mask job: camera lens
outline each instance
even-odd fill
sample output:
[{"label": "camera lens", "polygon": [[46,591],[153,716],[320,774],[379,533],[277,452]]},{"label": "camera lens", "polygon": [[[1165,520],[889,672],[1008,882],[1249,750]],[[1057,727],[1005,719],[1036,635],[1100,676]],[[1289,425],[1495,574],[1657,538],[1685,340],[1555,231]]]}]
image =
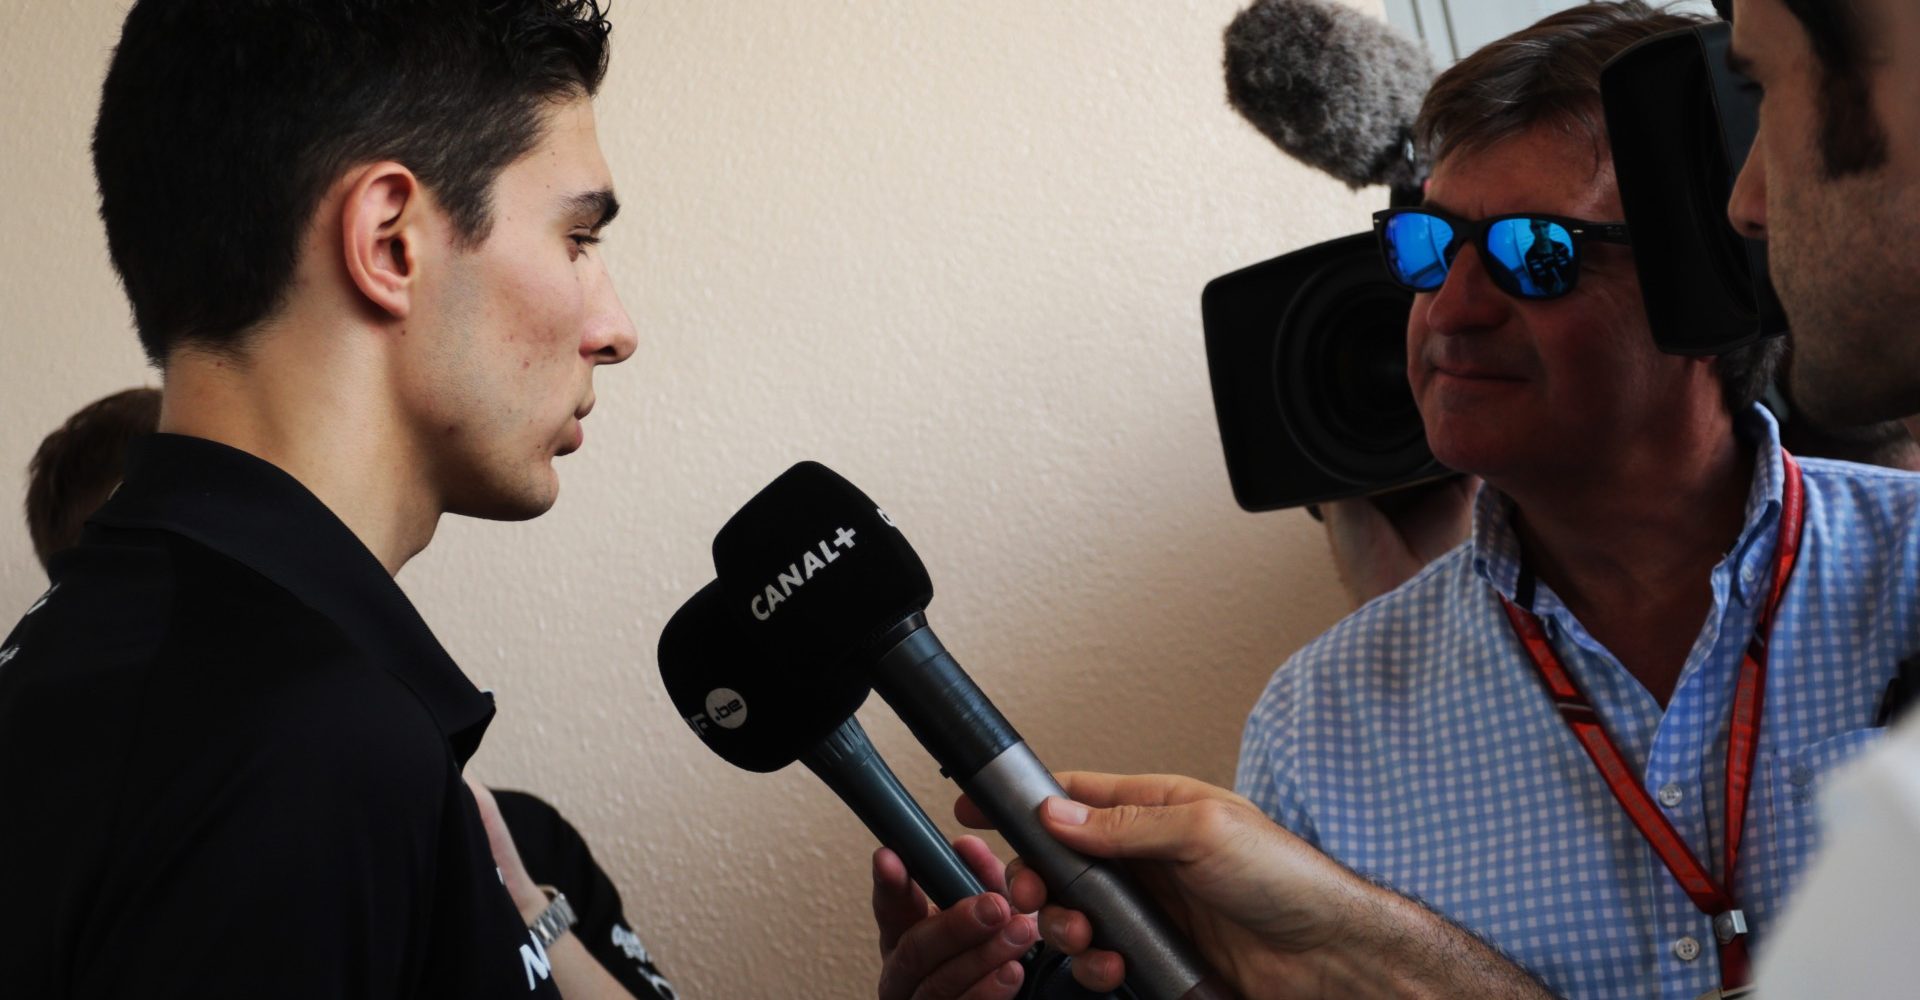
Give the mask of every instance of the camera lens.
[{"label": "camera lens", "polygon": [[1274,380],[1277,402],[1291,436],[1311,462],[1328,475],[1357,485],[1389,482],[1415,474],[1432,461],[1406,376],[1405,331],[1412,295],[1384,278],[1376,259],[1334,261],[1308,282],[1283,318],[1274,356]]}]

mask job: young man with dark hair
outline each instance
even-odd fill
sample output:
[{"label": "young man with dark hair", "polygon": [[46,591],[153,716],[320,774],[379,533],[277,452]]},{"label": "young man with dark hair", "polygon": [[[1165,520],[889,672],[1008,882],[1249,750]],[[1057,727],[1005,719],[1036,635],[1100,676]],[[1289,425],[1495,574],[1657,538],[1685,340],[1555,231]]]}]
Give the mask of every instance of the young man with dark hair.
[{"label": "young man with dark hair", "polygon": [[[1053,800],[1041,812],[1055,836],[1092,854],[1160,860],[1149,875],[1200,948],[1249,995],[1531,995],[1487,963],[1459,963],[1458,929],[1423,926],[1404,902],[1343,868],[1415,897],[1535,972],[1555,994],[1576,997],[1692,997],[1742,991],[1817,838],[1813,801],[1830,772],[1874,741],[1880,700],[1900,661],[1920,650],[1920,476],[1786,455],[1770,418],[1752,405],[1777,347],[1714,360],[1660,355],[1647,327],[1599,106],[1598,69],[1629,44],[1693,21],[1631,1],[1578,6],[1488,46],[1441,75],[1422,109],[1419,132],[1435,163],[1424,207],[1379,215],[1382,246],[1415,296],[1408,332],[1409,376],[1431,446],[1443,464],[1481,477],[1470,540],[1303,649],[1277,672],[1247,721],[1235,795],[1179,778],[1064,775],[1063,785],[1087,806]],[[1039,915],[1047,940],[1080,957],[1088,985],[1112,985],[1124,964],[1091,945],[1084,915],[1050,906]],[[1572,252],[1573,287],[1557,296],[1529,286],[1518,234],[1535,222]],[[1045,887],[1029,873],[1012,875],[1015,905],[1042,904]]]},{"label": "young man with dark hair", "polygon": [[[1792,391],[1803,406],[1832,420],[1864,422],[1920,415],[1920,341],[1912,327],[1920,308],[1920,238],[1910,228],[1920,216],[1920,114],[1913,102],[1920,89],[1920,7],[1909,0],[1735,0],[1730,62],[1760,89],[1759,134],[1730,202],[1730,217],[1747,235],[1768,241],[1772,274],[1796,340]],[[1827,841],[1760,972],[1769,996],[1892,996],[1912,993],[1911,926],[1920,873],[1914,849],[1920,833],[1920,725],[1909,719],[1873,754],[1834,783],[1823,804]],[[1870,606],[1852,612],[1857,621],[1877,614]],[[1905,682],[1920,686],[1920,671]]]},{"label": "young man with dark hair", "polygon": [[508,894],[462,772],[494,710],[450,659],[392,579],[449,513],[521,519],[546,511],[558,493],[553,459],[579,448],[595,368],[630,356],[635,334],[593,245],[617,208],[590,104],[606,68],[608,24],[593,0],[140,0],[129,12],[104,85],[93,148],[108,242],[147,352],[164,375],[159,433],[135,445],[121,486],[54,569],[52,586],[0,645],[0,845],[19,904],[0,920],[0,992],[22,996],[482,997],[620,994],[569,932],[564,902]]},{"label": "young man with dark hair", "polygon": [[[597,962],[633,997],[673,1000],[676,993],[628,922],[617,888],[595,860],[583,837],[552,805],[529,793],[485,787],[469,779],[502,881],[516,899],[544,899],[540,886],[551,885],[566,897],[578,920],[574,931]],[[157,431],[161,400],[159,389],[140,387],[114,393],[82,408],[42,441],[28,467],[27,524],[43,568],[52,576],[54,559],[79,544],[83,525],[120,483],[129,447]]]}]

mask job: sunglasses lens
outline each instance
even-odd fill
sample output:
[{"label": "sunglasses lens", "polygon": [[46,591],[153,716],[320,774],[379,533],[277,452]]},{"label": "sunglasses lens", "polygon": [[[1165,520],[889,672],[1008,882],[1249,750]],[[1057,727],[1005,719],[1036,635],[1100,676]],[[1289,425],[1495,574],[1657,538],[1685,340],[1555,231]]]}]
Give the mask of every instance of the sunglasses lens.
[{"label": "sunglasses lens", "polygon": [[1386,256],[1395,279],[1410,288],[1421,291],[1437,290],[1443,283],[1448,273],[1447,249],[1454,240],[1454,228],[1443,219],[1423,213],[1412,212],[1391,216],[1384,229]]},{"label": "sunglasses lens", "polygon": [[1573,237],[1564,226],[1548,219],[1505,219],[1491,226],[1486,236],[1491,258],[1489,265],[1504,271],[1505,283],[1523,297],[1540,299],[1553,298],[1572,290],[1576,271],[1576,263]]}]

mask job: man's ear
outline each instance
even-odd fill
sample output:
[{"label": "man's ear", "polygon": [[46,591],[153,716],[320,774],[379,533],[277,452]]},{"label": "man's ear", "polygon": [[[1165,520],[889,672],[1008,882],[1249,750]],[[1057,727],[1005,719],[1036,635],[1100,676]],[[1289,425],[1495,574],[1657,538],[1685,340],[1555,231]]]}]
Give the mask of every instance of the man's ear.
[{"label": "man's ear", "polygon": [[404,319],[410,313],[418,283],[414,280],[419,267],[429,201],[420,182],[404,165],[383,161],[363,168],[351,178],[341,205],[344,261],[348,275],[369,305],[395,319]]}]

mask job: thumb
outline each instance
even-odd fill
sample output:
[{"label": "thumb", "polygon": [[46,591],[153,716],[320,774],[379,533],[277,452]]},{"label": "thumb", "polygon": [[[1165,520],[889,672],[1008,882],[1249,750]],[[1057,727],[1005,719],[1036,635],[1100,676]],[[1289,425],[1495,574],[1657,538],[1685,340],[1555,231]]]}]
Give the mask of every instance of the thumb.
[{"label": "thumb", "polygon": [[1065,798],[1049,797],[1039,806],[1038,815],[1047,832],[1064,845],[1098,857],[1183,861],[1200,846],[1190,812],[1203,803],[1179,806],[1149,806],[1124,804],[1098,809]]}]

